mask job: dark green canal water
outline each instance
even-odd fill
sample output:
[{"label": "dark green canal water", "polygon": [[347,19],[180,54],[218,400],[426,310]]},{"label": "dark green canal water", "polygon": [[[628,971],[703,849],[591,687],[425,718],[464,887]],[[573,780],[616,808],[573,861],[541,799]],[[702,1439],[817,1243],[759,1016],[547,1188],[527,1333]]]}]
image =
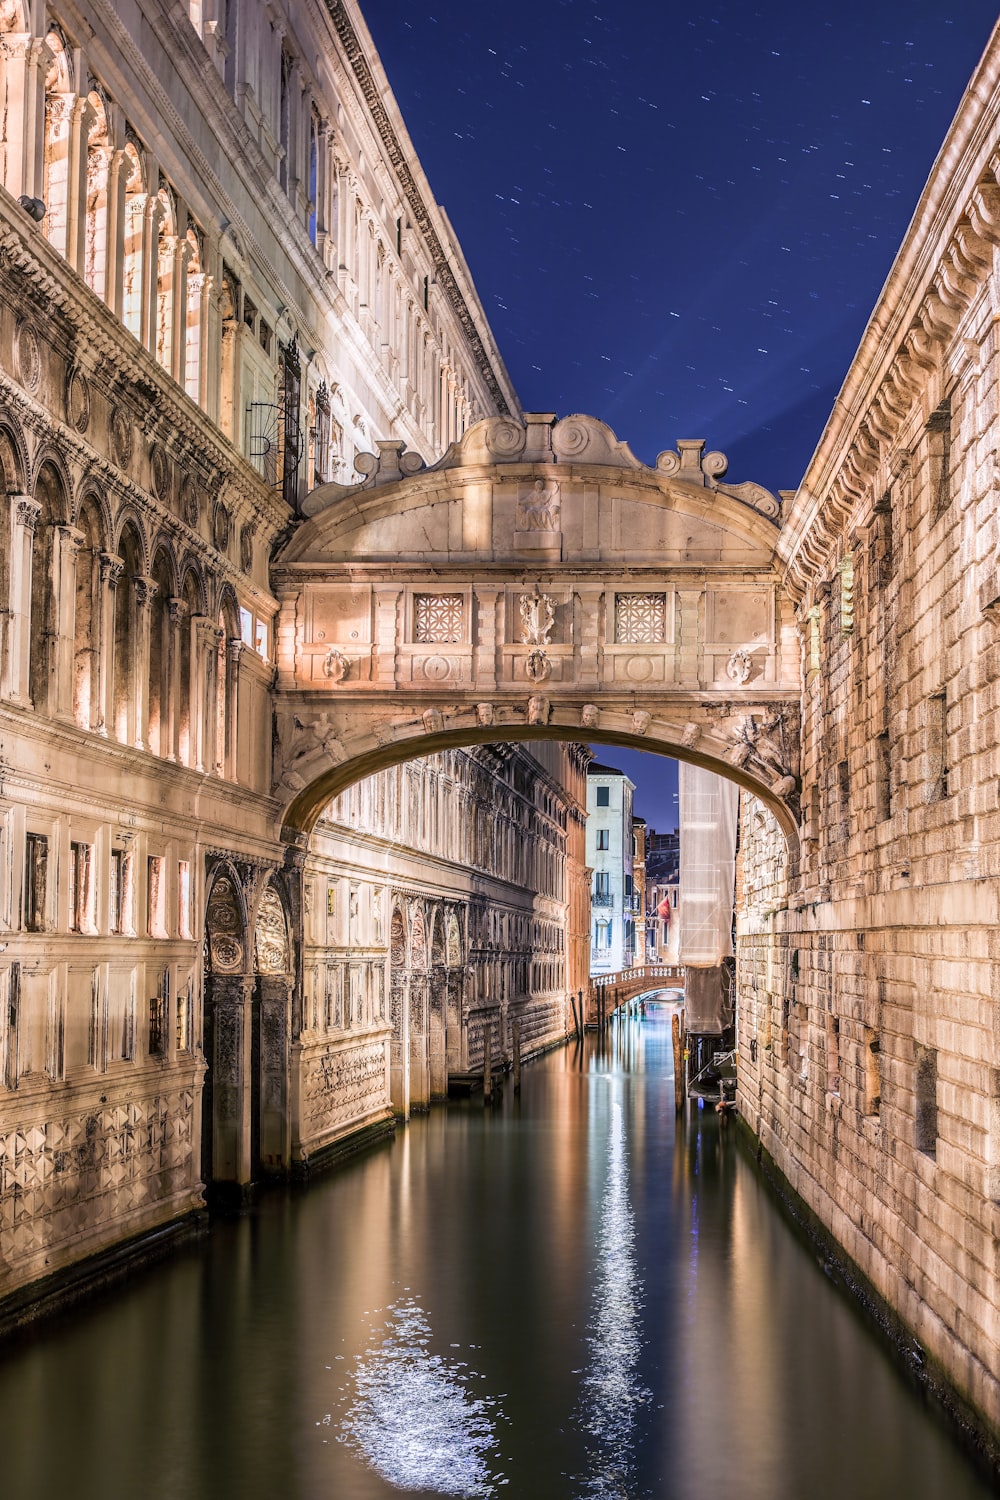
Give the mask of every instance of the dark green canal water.
[{"label": "dark green canal water", "polygon": [[708,1111],[675,1126],[667,1013],[624,1025],[604,1047],[568,1048],[525,1069],[523,1095],[488,1113],[478,1101],[436,1110],[380,1149],[300,1193],[271,1195],[250,1217],[217,1226],[207,1240],[0,1354],[0,1493],[4,1500],[368,1500],[408,1493],[543,1500],[592,1497],[770,1500],[970,1500],[992,1494],[809,1251],[787,1229],[733,1138]]}]

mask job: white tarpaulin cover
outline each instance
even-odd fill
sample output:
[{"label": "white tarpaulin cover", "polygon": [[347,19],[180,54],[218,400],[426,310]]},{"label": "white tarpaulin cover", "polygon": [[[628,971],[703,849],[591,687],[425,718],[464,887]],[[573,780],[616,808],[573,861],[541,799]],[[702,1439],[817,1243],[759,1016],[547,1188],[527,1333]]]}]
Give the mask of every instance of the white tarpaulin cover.
[{"label": "white tarpaulin cover", "polygon": [[679,960],[685,966],[715,967],[732,954],[732,933],[738,793],[737,785],[708,771],[681,761],[679,767],[680,849],[680,908]]}]

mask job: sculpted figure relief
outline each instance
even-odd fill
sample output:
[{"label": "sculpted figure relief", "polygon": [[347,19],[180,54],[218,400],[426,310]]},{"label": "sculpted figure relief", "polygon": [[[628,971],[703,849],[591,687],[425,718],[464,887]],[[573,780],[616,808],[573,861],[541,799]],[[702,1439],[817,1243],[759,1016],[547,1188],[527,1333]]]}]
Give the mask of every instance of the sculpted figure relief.
[{"label": "sculpted figure relief", "polygon": [[516,515],[516,525],[518,530],[541,531],[559,531],[560,515],[561,508],[558,483],[554,480],[546,484],[545,479],[539,478],[534,483],[531,493],[519,500]]}]

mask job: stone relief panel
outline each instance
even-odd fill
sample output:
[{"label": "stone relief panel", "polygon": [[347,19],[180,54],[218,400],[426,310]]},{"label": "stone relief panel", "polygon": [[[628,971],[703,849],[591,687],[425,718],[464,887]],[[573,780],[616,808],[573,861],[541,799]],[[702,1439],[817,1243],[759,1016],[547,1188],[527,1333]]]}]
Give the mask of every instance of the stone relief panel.
[{"label": "stone relief panel", "polygon": [[232,881],[228,875],[222,874],[213,883],[206,916],[209,964],[213,973],[234,972],[242,967],[244,958],[243,921],[238,898]]},{"label": "stone relief panel", "polygon": [[320,1053],[309,1056],[303,1062],[302,1092],[303,1102],[303,1136],[305,1140],[350,1125],[385,1107],[387,1103],[385,1048],[383,1041],[377,1041],[347,1048],[328,1046]]},{"label": "stone relief panel", "polygon": [[290,970],[290,960],[287,927],[284,909],[280,897],[272,885],[267,885],[262,896],[255,926],[255,945],[257,970],[262,974],[284,974]]},{"label": "stone relief panel", "polygon": [[464,598],[461,593],[453,594],[415,594],[413,601],[413,640],[418,644],[445,644],[462,642],[465,636],[464,621]]},{"label": "stone relief panel", "polygon": [[80,1110],[40,1124],[11,1129],[0,1135],[0,1261],[12,1262],[144,1208],[182,1190],[190,1181],[194,1091],[184,1088],[129,1102]]}]

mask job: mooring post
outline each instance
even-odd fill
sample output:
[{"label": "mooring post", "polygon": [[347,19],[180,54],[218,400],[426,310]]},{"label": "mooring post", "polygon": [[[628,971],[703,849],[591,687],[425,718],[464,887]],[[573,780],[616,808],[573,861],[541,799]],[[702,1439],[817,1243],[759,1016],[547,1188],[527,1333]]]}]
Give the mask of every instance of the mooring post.
[{"label": "mooring post", "polygon": [[577,1039],[582,1041],[584,1032],[583,989],[578,990],[579,1010],[579,1015],[577,1021]]},{"label": "mooring post", "polygon": [[672,1033],[675,1081],[675,1107],[677,1114],[682,1110],[684,1099],[683,1056],[681,1042],[681,1024],[679,1014],[675,1011],[672,1017]]},{"label": "mooring post", "polygon": [[680,1034],[682,1065],[681,1073],[682,1089],[682,1102],[687,1098],[687,1077],[689,1056],[686,1026],[686,1009],[682,1006],[679,1011],[680,1023]]},{"label": "mooring post", "polygon": [[488,1020],[484,1040],[483,1085],[484,1104],[491,1102],[492,1088],[492,1069],[491,1048],[492,1026]]},{"label": "mooring post", "polygon": [[521,1092],[521,1051],[520,1020],[516,1017],[512,1023],[512,1060],[513,1088],[515,1095]]}]

